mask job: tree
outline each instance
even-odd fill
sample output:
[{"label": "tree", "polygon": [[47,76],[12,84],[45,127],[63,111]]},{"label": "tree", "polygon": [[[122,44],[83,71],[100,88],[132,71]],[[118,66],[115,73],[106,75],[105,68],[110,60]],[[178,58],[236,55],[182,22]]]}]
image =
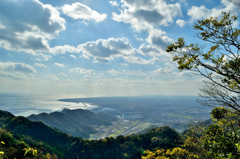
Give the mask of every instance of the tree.
[{"label": "tree", "polygon": [[[204,98],[198,101],[204,105],[211,106],[221,106],[223,105],[231,108],[240,113],[240,57],[239,53],[240,49],[240,30],[232,27],[235,21],[239,18],[233,15],[231,17],[230,12],[226,13],[224,12],[221,20],[212,17],[205,19],[197,21],[194,25],[194,29],[198,30],[197,34],[198,38],[209,43],[204,46],[200,46],[199,44],[192,44],[186,45],[186,44],[183,38],[179,38],[178,41],[172,44],[168,47],[166,51],[175,55],[173,58],[174,61],[177,61],[179,70],[189,70],[194,72],[206,78],[204,87],[199,90],[203,93],[199,95]],[[204,50],[209,49],[206,51]]]},{"label": "tree", "polygon": [[236,0],[229,0],[229,1],[238,6],[240,6],[240,2]]}]

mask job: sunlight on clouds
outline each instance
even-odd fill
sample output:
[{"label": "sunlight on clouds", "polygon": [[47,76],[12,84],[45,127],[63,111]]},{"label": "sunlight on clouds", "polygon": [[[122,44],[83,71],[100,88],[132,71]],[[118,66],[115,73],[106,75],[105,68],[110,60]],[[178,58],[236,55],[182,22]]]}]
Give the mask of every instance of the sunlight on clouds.
[{"label": "sunlight on clouds", "polygon": [[156,26],[161,25],[168,26],[170,22],[171,23],[173,22],[173,18],[177,16],[178,15],[182,15],[180,7],[181,8],[179,3],[171,4],[167,4],[165,1],[161,0],[158,1],[154,0],[144,1],[146,0],[122,0],[121,2],[123,3],[121,13],[119,14],[113,12],[113,20],[119,22],[130,23],[133,28],[137,31],[147,30],[152,29]]},{"label": "sunlight on clouds", "polygon": [[109,1],[109,3],[113,6],[119,6],[119,4],[115,1]]},{"label": "sunlight on clouds", "polygon": [[[5,13],[5,10],[1,9],[0,12],[1,19],[0,20],[0,25],[4,27],[0,27],[1,36],[0,39],[0,46],[7,50],[18,51],[23,51],[27,53],[36,54],[36,52],[49,50],[48,39],[51,39],[61,31],[65,29],[65,20],[59,16],[60,14],[57,9],[47,4],[45,5],[40,2],[36,0],[26,1],[19,1],[16,4],[15,1],[5,1],[1,1],[1,7],[8,6],[12,6],[8,10],[8,14]],[[36,14],[31,14],[33,10]]]},{"label": "sunlight on clouds", "polygon": [[215,1],[194,1],[178,0],[135,0],[83,1],[85,4],[76,1],[36,0],[20,0],[16,1],[0,0],[0,6],[5,9],[0,10],[0,60],[0,90],[12,92],[38,92],[45,93],[47,89],[51,94],[64,93],[75,93],[77,94],[106,96],[113,95],[168,94],[182,94],[183,90],[185,94],[197,94],[197,88],[201,85],[202,79],[195,76],[189,71],[178,72],[177,67],[177,63],[172,61],[172,55],[165,52],[166,47],[176,40],[180,36],[191,42],[195,43],[197,41],[193,37],[191,26],[187,25],[197,20],[213,16],[221,17],[221,12],[230,10],[232,14],[239,15],[239,8],[227,0]]},{"label": "sunlight on clouds", "polygon": [[201,19],[210,17],[211,16],[221,18],[222,16],[222,12],[227,12],[231,11],[231,14],[234,15],[238,15],[239,9],[239,7],[232,3],[227,0],[221,0],[221,2],[222,6],[218,6],[211,9],[209,9],[205,6],[203,5],[199,7],[195,6],[193,6],[189,9],[187,14],[191,17],[191,22]]},{"label": "sunlight on clouds", "polygon": [[180,27],[184,27],[186,23],[184,20],[178,19],[176,22],[176,24],[180,26]]},{"label": "sunlight on clouds", "polygon": [[13,71],[25,73],[35,73],[37,72],[35,68],[31,66],[24,63],[20,63],[4,62],[0,62],[0,70],[9,71]]},{"label": "sunlight on clouds", "polygon": [[65,4],[62,8],[63,13],[74,19],[90,20],[95,20],[96,22],[100,22],[106,19],[107,15],[105,14],[100,14],[97,12],[93,10],[87,6],[81,3],[77,2],[71,5]]}]

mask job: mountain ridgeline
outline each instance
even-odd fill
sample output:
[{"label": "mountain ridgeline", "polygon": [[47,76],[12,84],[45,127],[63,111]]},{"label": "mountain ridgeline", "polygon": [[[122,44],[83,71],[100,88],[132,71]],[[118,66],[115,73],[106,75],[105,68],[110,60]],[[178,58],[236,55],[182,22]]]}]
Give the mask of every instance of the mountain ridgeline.
[{"label": "mountain ridgeline", "polygon": [[47,125],[62,131],[73,136],[78,137],[89,138],[90,134],[94,134],[98,132],[93,126],[100,126],[102,125],[107,126],[111,126],[112,124],[111,122],[115,121],[118,119],[116,117],[101,113],[97,114],[94,113],[88,110],[80,109],[75,109],[73,110],[64,108],[61,112],[43,113],[37,115],[33,114],[26,118],[32,121],[40,121]]}]

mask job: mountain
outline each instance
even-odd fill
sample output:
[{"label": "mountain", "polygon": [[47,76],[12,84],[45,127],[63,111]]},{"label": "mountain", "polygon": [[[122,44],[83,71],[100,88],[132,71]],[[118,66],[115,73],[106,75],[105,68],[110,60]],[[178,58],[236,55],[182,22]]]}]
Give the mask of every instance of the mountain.
[{"label": "mountain", "polygon": [[107,126],[111,126],[113,121],[117,121],[117,118],[113,116],[108,115],[103,113],[95,114],[92,112],[88,110],[80,109],[76,109],[72,110],[64,108],[62,112],[63,113],[68,116],[74,120],[86,125],[96,125],[100,126],[103,125]]},{"label": "mountain", "polygon": [[97,130],[91,125],[96,125],[100,126],[103,125],[108,126],[113,125],[110,123],[117,120],[117,118],[115,117],[104,114],[95,114],[92,112],[88,110],[78,109],[73,110],[67,109],[63,109],[62,112],[45,113],[41,113],[37,115],[33,114],[26,118],[32,121],[40,121],[47,125],[48,125],[73,136],[77,137],[79,136],[84,138],[88,138],[91,136],[88,134],[93,134],[97,133]]},{"label": "mountain", "polygon": [[[68,135],[52,128],[46,125],[41,122],[33,122],[24,117],[20,116],[15,116],[8,112],[0,110],[0,128],[8,131],[13,135],[10,135],[16,137],[21,136],[17,139],[19,140],[23,140],[23,137],[28,136],[38,140],[39,142],[43,143],[52,154],[57,154],[57,156],[62,157],[66,156],[63,151],[66,145],[70,145],[71,140],[70,139]],[[4,138],[1,134],[0,137],[1,142]],[[7,141],[3,141],[6,143],[10,140],[8,137]]]},{"label": "mountain", "polygon": [[[99,140],[88,140],[77,137],[73,137],[69,135],[46,125],[41,122],[35,122],[31,121],[24,117],[19,116],[15,116],[8,112],[2,111],[0,109],[0,126],[1,128],[9,131],[16,140],[21,141],[26,141],[26,137],[29,141],[33,140],[41,144],[52,154],[56,154],[60,158],[65,159],[86,158],[93,159],[114,158],[118,159],[127,158],[133,159],[137,158],[141,158],[143,151],[147,149],[152,150],[160,148],[172,148],[183,144],[180,135],[174,130],[167,126],[153,129],[149,130],[146,134],[134,135],[123,136],[119,136],[116,138],[109,137]],[[5,140],[1,134],[0,136],[0,141],[6,142],[11,139]],[[8,149],[4,147],[0,150],[6,152]],[[22,151],[22,147],[17,147],[15,148]],[[10,147],[15,145],[5,145]],[[22,157],[15,157],[18,158],[24,158]]]}]

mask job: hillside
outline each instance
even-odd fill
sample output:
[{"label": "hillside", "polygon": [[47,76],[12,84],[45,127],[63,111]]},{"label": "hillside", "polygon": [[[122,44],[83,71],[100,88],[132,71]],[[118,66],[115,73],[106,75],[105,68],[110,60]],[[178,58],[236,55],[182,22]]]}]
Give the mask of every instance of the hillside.
[{"label": "hillside", "polygon": [[[120,136],[116,138],[112,138],[112,137],[99,140],[92,140],[92,141],[70,136],[66,134],[52,128],[46,125],[41,122],[35,122],[31,121],[24,117],[16,117],[9,113],[4,111],[0,111],[0,127],[8,130],[15,136],[20,136],[24,137],[28,136],[42,143],[51,153],[56,155],[61,158],[66,158],[70,159],[79,157],[80,158],[124,158],[124,156],[128,156],[128,158],[140,158],[142,154],[145,149],[168,148],[176,147],[182,144],[182,140],[178,133],[174,130],[169,127],[165,127],[157,128],[150,130],[145,134],[138,135]],[[0,140],[2,140],[1,136]]]},{"label": "hillside", "polygon": [[44,123],[45,124],[58,129],[66,133],[74,136],[77,137],[90,138],[89,134],[93,134],[97,133],[97,131],[94,127],[89,125],[95,125],[102,126],[100,125],[110,126],[112,121],[114,121],[118,119],[115,117],[104,114],[95,114],[92,112],[88,110],[78,109],[73,110],[67,109],[63,109],[62,112],[45,113],[37,114],[38,115],[33,114],[26,118],[32,121],[40,121]]}]

